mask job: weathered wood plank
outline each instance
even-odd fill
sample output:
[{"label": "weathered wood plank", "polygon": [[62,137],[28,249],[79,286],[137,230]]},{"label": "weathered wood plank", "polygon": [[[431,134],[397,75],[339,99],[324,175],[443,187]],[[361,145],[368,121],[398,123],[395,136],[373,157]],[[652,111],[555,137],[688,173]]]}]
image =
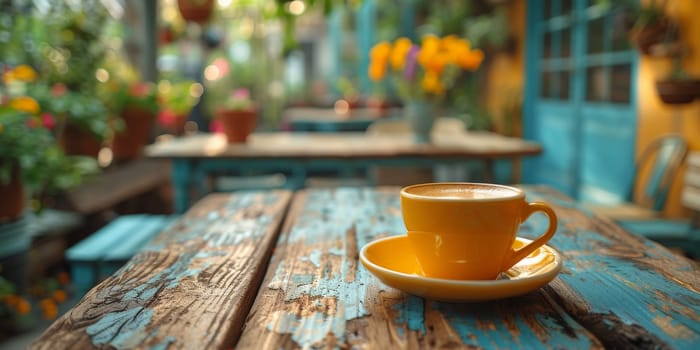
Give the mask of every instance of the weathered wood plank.
[{"label": "weathered wood plank", "polygon": [[[696,263],[673,254],[661,246],[649,240],[629,234],[609,219],[597,216],[562,195],[543,187],[527,187],[528,200],[543,199],[552,204],[560,218],[560,227],[551,242],[564,256],[564,266],[560,275],[550,286],[554,299],[575,319],[596,335],[608,348],[659,348],[700,349],[700,269]],[[521,232],[524,237],[535,235],[547,221],[544,217],[535,217],[524,226]]]},{"label": "weathered wood plank", "polygon": [[598,348],[602,345],[594,337],[559,308],[543,290],[507,300],[486,303],[452,304],[425,300],[383,285],[358,263],[358,252],[365,244],[378,237],[405,233],[399,205],[398,188],[374,189],[343,188],[334,190],[311,190],[298,193],[295,197],[266,275],[239,342],[234,346],[238,349],[278,348],[368,348],[372,349],[462,347],[481,346],[491,348]]},{"label": "weathered wood plank", "polygon": [[156,237],[150,244],[113,275],[94,288],[71,310],[59,319],[31,346],[35,349],[112,347],[117,348],[170,348],[214,349],[227,347],[236,339],[248,310],[253,301],[291,197],[288,191],[270,191],[212,195],[199,202],[181,219]]}]

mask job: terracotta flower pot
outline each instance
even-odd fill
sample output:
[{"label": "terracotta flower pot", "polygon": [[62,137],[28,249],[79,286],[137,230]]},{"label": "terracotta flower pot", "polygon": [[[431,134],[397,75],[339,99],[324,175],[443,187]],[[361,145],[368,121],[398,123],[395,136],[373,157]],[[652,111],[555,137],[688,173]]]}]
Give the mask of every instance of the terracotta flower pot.
[{"label": "terracotta flower pot", "polygon": [[58,143],[65,153],[71,155],[81,155],[96,158],[101,148],[101,142],[95,135],[70,122],[65,124],[65,125],[58,137]]},{"label": "terracotta flower pot", "polygon": [[229,143],[244,143],[249,135],[255,128],[257,124],[257,110],[219,110],[215,113],[221,124],[225,134]]},{"label": "terracotta flower pot", "polygon": [[124,129],[120,131],[115,132],[112,142],[112,149],[114,160],[129,160],[137,158],[141,156],[144,147],[147,143],[154,125],[155,119],[155,114],[147,110],[133,107],[127,107],[123,112],[121,116],[124,122]]},{"label": "terracotta flower pot", "polygon": [[187,21],[199,23],[204,23],[210,18],[213,11],[214,4],[214,0],[178,0],[178,8],[182,17]]},{"label": "terracotta flower pot", "polygon": [[12,166],[11,175],[9,183],[4,183],[0,182],[0,223],[13,221],[21,217],[24,207],[24,188],[20,176],[21,169],[15,161]]},{"label": "terracotta flower pot", "polygon": [[656,87],[657,93],[662,101],[667,104],[679,104],[692,103],[696,98],[700,98],[700,80],[692,79],[686,80],[674,80],[656,81]]}]

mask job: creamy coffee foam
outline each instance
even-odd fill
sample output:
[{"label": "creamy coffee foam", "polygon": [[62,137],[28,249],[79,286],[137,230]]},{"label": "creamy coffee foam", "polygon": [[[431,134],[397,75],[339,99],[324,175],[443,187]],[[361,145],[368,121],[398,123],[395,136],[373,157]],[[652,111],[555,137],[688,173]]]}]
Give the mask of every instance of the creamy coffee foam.
[{"label": "creamy coffee foam", "polygon": [[512,197],[520,196],[521,192],[511,188],[503,186],[472,184],[431,184],[412,187],[406,190],[407,193],[418,196],[446,199],[490,199]]}]

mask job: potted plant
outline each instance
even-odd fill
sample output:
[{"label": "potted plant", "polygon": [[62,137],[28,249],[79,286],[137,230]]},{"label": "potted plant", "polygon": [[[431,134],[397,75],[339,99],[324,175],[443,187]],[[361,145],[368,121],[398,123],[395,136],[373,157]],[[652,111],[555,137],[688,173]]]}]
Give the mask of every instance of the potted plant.
[{"label": "potted plant", "polygon": [[221,129],[225,134],[229,143],[241,143],[246,142],[248,136],[255,128],[257,124],[257,108],[251,99],[249,90],[245,88],[238,88],[232,92],[231,96],[221,105],[216,109],[215,114]]},{"label": "potted plant", "polygon": [[633,22],[629,34],[629,38],[638,48],[643,53],[649,55],[654,54],[658,51],[662,54],[665,50],[661,48],[662,44],[669,44],[674,43],[678,40],[677,31],[677,26],[668,16],[665,11],[665,0],[651,0],[647,2],[639,2],[638,5],[634,5],[631,12]]},{"label": "potted plant", "polygon": [[392,77],[398,95],[404,105],[404,113],[411,125],[415,135],[415,141],[419,143],[426,143],[430,141],[430,134],[434,121],[437,116],[437,109],[443,101],[447,92],[463,72],[474,71],[481,65],[484,55],[481,50],[471,48],[469,41],[453,35],[449,35],[441,38],[433,35],[424,36],[420,44],[413,43],[409,38],[399,38],[392,43],[385,41],[380,42],[371,49],[370,53],[369,78],[377,83],[388,76]]},{"label": "potted plant", "polygon": [[214,0],[178,0],[177,4],[180,13],[183,18],[187,21],[199,23],[204,23],[208,21],[213,11],[214,4]]},{"label": "potted plant", "polygon": [[98,96],[69,90],[64,83],[57,83],[50,86],[44,84],[34,89],[31,93],[46,113],[50,113],[57,120],[57,129],[56,134],[60,145],[67,155],[82,155],[96,158],[101,148],[103,142],[109,131],[108,113],[104,105]]},{"label": "potted plant", "polygon": [[198,103],[203,91],[201,85],[189,80],[172,83],[166,79],[158,83],[160,111],[159,109],[157,120],[161,127],[176,135],[182,135],[184,132],[184,126],[194,106]]},{"label": "potted plant", "polygon": [[683,104],[692,103],[696,98],[700,98],[700,79],[689,74],[682,68],[682,55],[677,55],[674,59],[672,72],[665,78],[655,82],[655,88],[660,99],[667,104]]},{"label": "potted plant", "polygon": [[7,71],[3,76],[4,85],[0,85],[0,158],[0,218],[0,222],[12,221],[20,218],[26,206],[25,199],[30,196],[40,197],[44,194],[76,186],[85,174],[96,171],[96,162],[77,157],[69,157],[59,148],[53,135],[53,129],[56,124],[52,116],[41,111],[39,103],[33,98],[26,95],[27,85],[36,79],[36,72],[28,66],[21,65]]},{"label": "potted plant", "polygon": [[153,83],[138,81],[130,83],[120,82],[118,88],[113,97],[118,107],[113,110],[114,115],[118,117],[123,126],[118,128],[114,133],[111,146],[113,154],[114,160],[130,160],[139,157],[148,141],[153,128],[158,108],[157,91]]}]

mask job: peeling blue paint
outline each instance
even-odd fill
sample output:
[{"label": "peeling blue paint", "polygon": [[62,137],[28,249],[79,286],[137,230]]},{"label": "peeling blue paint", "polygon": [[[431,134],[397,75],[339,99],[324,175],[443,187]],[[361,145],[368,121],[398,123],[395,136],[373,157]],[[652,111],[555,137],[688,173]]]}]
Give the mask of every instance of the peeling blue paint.
[{"label": "peeling blue paint", "polygon": [[102,345],[109,345],[117,349],[121,349],[132,348],[140,344],[148,335],[144,328],[149,324],[153,315],[153,310],[143,308],[139,306],[134,308],[123,311],[109,313],[103,316],[100,320],[86,328],[87,334],[91,336],[93,344],[97,346]]},{"label": "peeling blue paint", "polygon": [[315,312],[309,315],[301,317],[281,311],[277,311],[271,315],[270,320],[267,325],[267,329],[274,332],[290,334],[295,342],[307,348],[323,340],[328,333],[340,334],[344,334],[345,324],[345,320],[319,312]]},{"label": "peeling blue paint", "polygon": [[[398,325],[404,325],[404,323],[409,330],[418,332],[420,336],[424,335],[426,331],[424,321],[424,300],[423,298],[411,295],[407,295],[404,302],[395,304],[392,308],[398,312],[394,322]],[[403,336],[403,327],[398,327],[397,332]]]}]

